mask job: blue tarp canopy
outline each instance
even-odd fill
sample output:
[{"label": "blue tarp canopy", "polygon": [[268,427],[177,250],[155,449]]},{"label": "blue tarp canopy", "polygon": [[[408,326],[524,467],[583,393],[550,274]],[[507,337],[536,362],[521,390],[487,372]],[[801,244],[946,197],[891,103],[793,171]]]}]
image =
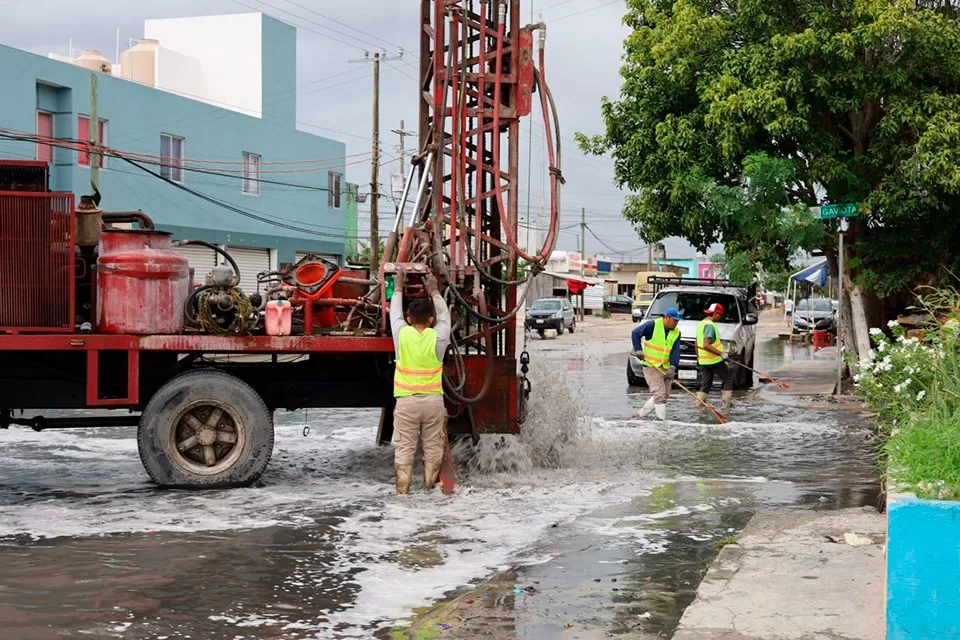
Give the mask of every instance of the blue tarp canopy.
[{"label": "blue tarp canopy", "polygon": [[816,285],[822,287],[826,285],[829,273],[827,260],[824,260],[809,266],[796,273],[791,276],[792,280],[802,283]]}]

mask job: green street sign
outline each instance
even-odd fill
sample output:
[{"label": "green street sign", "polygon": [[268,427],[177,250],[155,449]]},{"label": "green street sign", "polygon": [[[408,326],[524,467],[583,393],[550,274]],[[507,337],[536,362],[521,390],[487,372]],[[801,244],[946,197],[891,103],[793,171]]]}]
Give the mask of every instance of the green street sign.
[{"label": "green street sign", "polygon": [[823,219],[850,218],[857,217],[858,213],[858,204],[835,204],[825,205],[820,207],[820,218]]}]

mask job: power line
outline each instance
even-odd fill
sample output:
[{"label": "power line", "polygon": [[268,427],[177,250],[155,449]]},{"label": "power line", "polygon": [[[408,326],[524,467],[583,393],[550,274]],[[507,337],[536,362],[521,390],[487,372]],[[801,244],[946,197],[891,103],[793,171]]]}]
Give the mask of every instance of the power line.
[{"label": "power line", "polygon": [[[332,28],[324,26],[317,22],[308,19],[262,0],[257,0],[263,5],[286,14],[328,30],[339,35],[369,44],[355,37]],[[363,51],[365,47],[360,47],[353,43],[342,40],[324,33],[302,25],[295,25],[311,32],[343,45],[358,49]],[[229,0],[234,3],[254,11],[268,15],[266,11],[245,3],[240,0]],[[374,45],[375,49],[379,45]]]},{"label": "power line", "polygon": [[[85,141],[63,138],[46,137],[0,128],[0,138],[16,141],[65,148],[70,150],[95,152],[103,156],[121,159],[130,162],[133,155],[141,163],[157,166],[173,168],[182,171],[210,175],[227,178],[294,188],[305,190],[329,193],[331,188],[267,179],[181,165],[173,162],[171,158],[166,161],[140,158],[136,152],[125,153],[114,148],[95,145]],[[397,156],[384,161],[384,163],[395,161]],[[347,167],[347,163],[333,168]],[[356,164],[367,161],[362,160],[350,164]]]},{"label": "power line", "polygon": [[309,8],[292,0],[284,0],[289,3],[320,17],[372,38],[387,44],[394,48],[399,48],[404,48],[383,38],[357,28],[353,26]]},{"label": "power line", "polygon": [[132,160],[125,158],[121,158],[126,162],[146,173],[155,177],[178,189],[210,203],[248,218],[276,227],[307,234],[332,239],[343,240],[347,237],[343,234],[333,235],[328,233],[316,231],[310,228],[293,225],[267,217],[259,213],[235,206],[176,182]]},{"label": "power line", "polygon": [[625,0],[611,0],[611,1],[603,3],[599,5],[581,10],[570,14],[567,14],[558,18],[551,19],[551,24],[562,20],[580,15],[598,9],[617,3],[621,3]]}]

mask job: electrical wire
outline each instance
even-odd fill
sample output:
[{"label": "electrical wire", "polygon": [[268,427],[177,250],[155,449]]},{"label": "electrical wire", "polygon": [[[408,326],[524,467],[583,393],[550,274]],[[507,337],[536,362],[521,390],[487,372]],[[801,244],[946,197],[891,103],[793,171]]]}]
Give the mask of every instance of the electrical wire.
[{"label": "electrical wire", "polygon": [[[103,156],[129,161],[134,160],[142,163],[196,173],[260,183],[295,188],[303,190],[326,192],[331,192],[331,188],[261,178],[257,178],[214,170],[181,165],[179,162],[161,161],[140,158],[136,152],[127,152],[89,142],[73,139],[49,137],[6,129],[0,127],[0,138],[70,149],[82,153],[95,153]],[[366,162],[363,160],[352,163],[346,163],[336,168]],[[387,163],[394,161],[398,158],[394,157],[383,161]]]},{"label": "electrical wire", "polygon": [[210,203],[248,218],[256,220],[277,227],[321,237],[342,241],[346,238],[344,234],[336,235],[316,231],[309,228],[292,225],[263,216],[219,200],[201,192],[189,188],[131,160],[123,158],[125,161],[143,171],[185,192]]}]

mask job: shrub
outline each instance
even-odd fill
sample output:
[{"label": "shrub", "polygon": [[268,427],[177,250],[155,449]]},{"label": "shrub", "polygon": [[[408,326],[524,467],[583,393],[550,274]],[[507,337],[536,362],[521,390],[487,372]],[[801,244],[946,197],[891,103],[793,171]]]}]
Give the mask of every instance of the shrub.
[{"label": "shrub", "polygon": [[914,491],[922,497],[960,499],[960,318],[960,294],[954,288],[929,289],[920,299],[921,306],[931,319],[919,336],[908,337],[898,323],[891,323],[889,336],[878,329],[871,330],[874,348],[868,361],[860,365],[855,381],[867,407],[874,411],[883,438],[882,455],[892,486]]}]

